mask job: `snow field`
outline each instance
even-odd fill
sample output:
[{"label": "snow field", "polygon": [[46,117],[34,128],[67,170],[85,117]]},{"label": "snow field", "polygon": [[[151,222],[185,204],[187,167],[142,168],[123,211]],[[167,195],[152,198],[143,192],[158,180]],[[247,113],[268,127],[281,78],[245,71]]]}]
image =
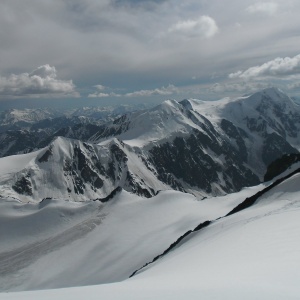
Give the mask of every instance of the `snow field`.
[{"label": "snow field", "polygon": [[[65,289],[0,294],[0,300],[69,299],[76,300],[88,298],[92,300],[101,298],[117,300],[136,299],[162,299],[166,300],[207,299],[221,300],[233,299],[260,300],[299,299],[300,289],[299,285],[300,267],[300,244],[299,240],[300,228],[300,208],[299,187],[300,174],[292,177],[261,198],[252,207],[225,218],[221,218],[202,230],[194,233],[179,247],[175,249],[166,256],[144,269],[135,276],[122,282],[84,287],[77,287]],[[172,202],[171,197],[165,197],[167,202]],[[227,201],[236,201],[227,196]],[[165,205],[162,200],[159,209]],[[155,247],[151,242],[147,247]],[[130,196],[125,194],[118,197]],[[125,219],[120,220],[124,225]]]}]

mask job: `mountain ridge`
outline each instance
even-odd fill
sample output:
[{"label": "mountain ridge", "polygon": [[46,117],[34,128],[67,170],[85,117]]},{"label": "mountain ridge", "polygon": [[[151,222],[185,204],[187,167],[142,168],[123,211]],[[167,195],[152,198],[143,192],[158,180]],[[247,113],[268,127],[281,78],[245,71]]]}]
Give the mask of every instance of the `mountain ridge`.
[{"label": "mountain ridge", "polygon": [[[292,114],[286,115],[286,111],[277,109],[277,103],[292,103],[292,100],[277,89],[269,89],[251,95],[238,98],[232,101],[225,99],[214,102],[187,100],[180,101],[168,100],[153,108],[141,111],[131,112],[91,130],[89,138],[84,126],[60,132],[73,137],[74,133],[86,136],[85,140],[70,139],[62,137],[56,138],[45,150],[44,157],[37,158],[35,164],[16,174],[11,174],[10,181],[4,173],[4,181],[0,178],[0,182],[5,182],[5,188],[1,188],[0,193],[28,198],[34,196],[36,200],[48,197],[61,197],[78,201],[104,198],[119,186],[128,191],[147,197],[153,196],[160,190],[173,189],[194,194],[201,198],[213,195],[220,195],[238,191],[244,187],[258,184],[262,180],[269,163],[287,153],[299,153],[300,139],[296,129],[300,127],[300,111],[296,105],[282,105],[294,109]],[[39,191],[38,187],[42,182],[46,183],[44,192]],[[240,116],[238,122],[232,118],[237,114]],[[273,102],[272,95],[277,97]],[[52,149],[56,149],[52,155]],[[252,108],[248,109],[250,103]]]}]

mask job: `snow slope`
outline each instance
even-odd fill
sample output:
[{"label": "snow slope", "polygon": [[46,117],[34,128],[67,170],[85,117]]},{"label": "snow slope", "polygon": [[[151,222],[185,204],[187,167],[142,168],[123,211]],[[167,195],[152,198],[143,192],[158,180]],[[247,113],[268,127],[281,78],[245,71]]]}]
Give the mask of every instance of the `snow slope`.
[{"label": "snow slope", "polygon": [[165,191],[150,199],[144,199],[124,191],[118,194],[106,203],[97,202],[77,203],[59,200],[45,200],[37,204],[23,204],[12,201],[0,201],[0,285],[1,291],[12,290],[23,290],[52,288],[87,285],[120,281],[128,278],[131,274],[168,248],[175,240],[189,230],[193,229],[201,223],[225,215],[247,195],[252,194],[264,186],[260,186],[255,188],[247,189],[229,199],[228,196],[197,201],[195,197],[191,195],[173,191]]},{"label": "snow slope", "polygon": [[[227,217],[215,221],[207,227],[189,236],[184,242],[166,256],[158,260],[135,276],[122,282],[118,283],[54,290],[0,294],[0,300],[37,299],[85,299],[120,299],[178,299],[243,299],[247,300],[260,299],[299,299],[300,289],[299,285],[300,267],[300,244],[299,240],[300,230],[300,192],[299,187],[300,175],[296,174],[271,190],[257,200],[255,204],[249,208]],[[169,218],[170,214],[164,217]]]}]

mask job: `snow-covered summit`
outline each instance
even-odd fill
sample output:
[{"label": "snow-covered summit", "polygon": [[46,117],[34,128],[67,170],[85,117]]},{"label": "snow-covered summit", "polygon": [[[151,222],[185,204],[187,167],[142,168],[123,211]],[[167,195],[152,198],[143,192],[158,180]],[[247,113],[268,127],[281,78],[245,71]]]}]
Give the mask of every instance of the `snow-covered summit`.
[{"label": "snow-covered summit", "polygon": [[[159,180],[155,174],[155,170],[150,168],[150,164],[145,165],[145,159],[141,155],[134,152],[131,147],[127,145],[115,138],[103,145],[99,145],[87,143],[77,140],[61,137],[57,137],[48,147],[32,153],[13,157],[8,157],[0,158],[0,165],[7,166],[0,171],[0,197],[6,197],[23,201],[38,202],[45,198],[58,199],[67,199],[71,201],[83,201],[99,199],[103,199],[110,195],[114,190],[120,187],[143,196],[148,197],[152,196],[159,190],[171,189],[170,187]],[[15,161],[16,165],[8,166]]]},{"label": "snow-covered summit", "polygon": [[194,113],[175,100],[167,100],[152,109],[136,112],[131,114],[127,114],[114,121],[112,124],[107,124],[107,130],[105,130],[98,135],[97,134],[93,137],[93,141],[101,141],[106,138],[111,136],[115,136],[132,146],[142,147],[150,143],[151,143],[173,138],[176,136],[189,133],[191,130],[196,129],[200,130],[201,127],[198,123],[202,122],[198,115],[193,117]]}]

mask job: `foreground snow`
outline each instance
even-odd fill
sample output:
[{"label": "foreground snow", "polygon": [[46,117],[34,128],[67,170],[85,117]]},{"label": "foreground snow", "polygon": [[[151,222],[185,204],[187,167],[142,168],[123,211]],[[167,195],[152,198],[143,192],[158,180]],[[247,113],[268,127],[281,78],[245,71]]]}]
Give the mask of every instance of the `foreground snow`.
[{"label": "foreground snow", "polygon": [[[173,191],[165,191],[152,198],[146,199],[123,191],[106,203],[96,202],[75,203],[61,200],[45,200],[37,204],[25,204],[9,201],[0,201],[0,290],[5,291],[27,290],[98,284],[125,280],[135,271],[161,253],[186,232],[193,229],[199,224],[207,220],[215,219],[226,214],[244,198],[236,197],[230,199],[226,197],[207,199],[203,201],[199,201],[191,195]],[[240,192],[244,194],[251,194],[255,191],[250,189]]]},{"label": "foreground snow", "polygon": [[[299,189],[300,175],[297,174],[279,185],[260,198],[254,206],[233,215],[216,220],[211,225],[191,235],[168,255],[145,268],[135,276],[122,282],[84,287],[66,288],[62,289],[0,294],[0,300],[39,299],[141,299],[248,299],[299,299],[300,291],[299,283],[300,269],[300,194]],[[36,272],[36,276],[31,278],[31,285],[42,288],[63,286],[72,277],[84,280],[76,284],[82,285],[87,274],[96,279],[98,275],[92,267],[106,262],[107,272],[111,271],[117,278],[130,265],[135,261],[150,260],[150,253],[158,252],[171,242],[165,238],[174,239],[200,221],[206,219],[213,219],[227,212],[238,203],[237,194],[218,199],[219,208],[216,212],[213,198],[200,202],[194,201],[191,196],[175,192],[165,192],[150,200],[134,198],[129,194],[124,192],[110,204],[111,208],[103,219],[102,223],[79,240],[50,253],[31,265],[32,272]],[[38,277],[45,277],[49,269],[56,274],[50,281],[43,281]],[[101,249],[105,244],[97,243],[101,240],[106,243],[116,241],[109,249]],[[242,191],[245,197],[254,194],[256,189]],[[121,259],[109,260],[118,252]],[[119,228],[112,227],[118,218]],[[103,254],[107,255],[105,261],[100,262]],[[139,215],[139,208],[143,209],[144,215]],[[138,242],[134,244],[130,244],[136,237]],[[18,280],[17,275],[10,280]],[[78,269],[71,268],[76,264]],[[147,231],[145,236],[140,233]],[[90,248],[89,254],[85,249]],[[53,266],[54,261],[59,262]],[[65,257],[68,252],[70,257]],[[59,267],[64,264],[64,269]]]}]

